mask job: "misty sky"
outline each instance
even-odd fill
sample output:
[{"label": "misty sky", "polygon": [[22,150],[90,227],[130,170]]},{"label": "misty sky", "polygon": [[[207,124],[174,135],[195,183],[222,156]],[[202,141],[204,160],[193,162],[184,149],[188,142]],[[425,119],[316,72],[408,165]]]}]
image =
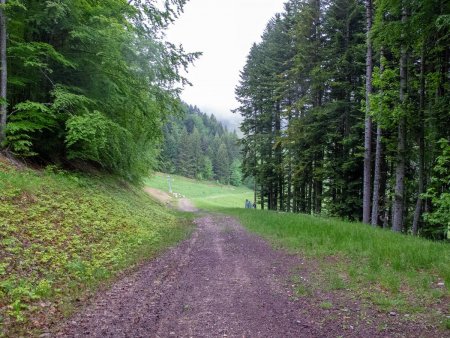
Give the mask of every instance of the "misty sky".
[{"label": "misty sky", "polygon": [[230,111],[238,106],[235,99],[234,90],[239,81],[239,73],[243,67],[252,44],[260,41],[260,37],[268,21],[278,12],[282,12],[284,0],[190,0],[184,8],[184,12],[170,28],[167,33],[167,39],[171,42],[182,45],[187,52],[202,51],[204,55],[189,69],[188,78],[194,87],[186,87],[181,98],[188,103],[197,106],[206,113],[212,113],[221,118],[237,118]]}]

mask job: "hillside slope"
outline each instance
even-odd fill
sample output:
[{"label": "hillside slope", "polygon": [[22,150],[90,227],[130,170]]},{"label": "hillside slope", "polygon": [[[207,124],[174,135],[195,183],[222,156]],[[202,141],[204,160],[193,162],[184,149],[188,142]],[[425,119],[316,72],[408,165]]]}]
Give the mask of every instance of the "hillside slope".
[{"label": "hillside slope", "polygon": [[0,159],[0,325],[0,335],[35,334],[45,329],[50,322],[70,312],[74,304],[103,281],[109,280],[124,270],[185,237],[191,227],[182,224],[175,214],[152,200],[141,189],[119,184],[114,178],[102,176],[96,177],[69,173],[52,168],[42,171],[19,169],[11,165],[4,159]]}]

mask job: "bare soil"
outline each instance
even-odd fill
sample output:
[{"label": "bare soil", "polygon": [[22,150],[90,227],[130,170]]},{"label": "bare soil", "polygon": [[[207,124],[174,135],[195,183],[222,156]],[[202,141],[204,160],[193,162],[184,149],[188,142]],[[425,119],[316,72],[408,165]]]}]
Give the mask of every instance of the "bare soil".
[{"label": "bare soil", "polygon": [[181,211],[190,212],[195,212],[199,210],[193,205],[191,201],[185,198],[182,198],[178,200],[174,199],[171,195],[163,191],[153,188],[147,187],[143,190],[155,199],[166,206],[174,208]]},{"label": "bare soil", "polygon": [[166,205],[168,205],[170,204],[172,200],[172,196],[169,194],[165,192],[154,188],[146,187],[145,187],[144,191],[157,200]]},{"label": "bare soil", "polygon": [[190,239],[171,249],[158,258],[147,263],[134,273],[118,281],[109,289],[101,292],[71,318],[54,330],[51,336],[68,337],[340,337],[439,337],[439,330],[422,323],[410,322],[400,319],[398,315],[383,313],[365,307],[356,299],[345,293],[320,293],[299,297],[295,294],[291,280],[293,274],[302,279],[308,268],[303,269],[305,262],[300,257],[275,250],[262,239],[245,231],[237,221],[230,217],[211,215],[200,216],[196,221],[197,227]]},{"label": "bare soil", "polygon": [[178,202],[178,208],[180,211],[191,212],[195,212],[199,210],[193,205],[191,201],[185,198],[181,198]]}]

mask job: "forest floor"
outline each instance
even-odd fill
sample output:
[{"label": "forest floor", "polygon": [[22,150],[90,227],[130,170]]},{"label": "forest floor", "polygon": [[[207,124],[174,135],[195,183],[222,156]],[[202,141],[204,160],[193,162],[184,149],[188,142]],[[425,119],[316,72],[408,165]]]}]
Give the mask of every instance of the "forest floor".
[{"label": "forest floor", "polygon": [[[108,289],[100,292],[73,316],[47,336],[74,337],[287,337],[439,337],[444,333],[425,321],[411,321],[408,317],[395,313],[387,313],[368,306],[346,289],[309,293],[302,289],[303,282],[307,283],[311,272],[318,268],[311,259],[305,260],[299,255],[290,254],[282,250],[276,250],[264,240],[244,229],[233,217],[207,213],[196,213],[194,222],[197,226],[191,237],[159,257],[144,264],[135,272],[122,278]],[[193,206],[184,199],[179,205],[182,210],[193,211]]]}]

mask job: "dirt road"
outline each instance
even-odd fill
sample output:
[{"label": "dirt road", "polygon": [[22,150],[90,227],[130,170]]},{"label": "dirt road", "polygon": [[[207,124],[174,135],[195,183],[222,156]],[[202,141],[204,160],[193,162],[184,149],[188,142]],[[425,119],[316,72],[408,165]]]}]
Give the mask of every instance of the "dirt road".
[{"label": "dirt road", "polygon": [[205,215],[196,220],[197,228],[192,237],[113,285],[109,290],[99,293],[92,302],[61,326],[55,335],[62,337],[336,337],[363,337],[428,336],[427,327],[409,326],[386,314],[361,308],[359,303],[350,297],[333,296],[333,310],[319,304],[327,295],[296,298],[289,279],[302,263],[300,258],[272,249],[265,241],[247,232],[232,217]]},{"label": "dirt road", "polygon": [[176,199],[170,194],[160,190],[151,187],[147,187],[143,190],[155,199],[167,206],[181,211],[190,212],[195,212],[199,210],[193,205],[191,201],[185,198]]},{"label": "dirt road", "polygon": [[111,337],[189,337],[248,336],[280,337],[295,336],[304,330],[295,307],[289,300],[283,284],[285,275],[294,258],[275,252],[262,240],[245,232],[232,218],[207,215],[196,220],[198,228],[191,238],[161,257],[149,263],[136,273],[121,280],[109,290],[100,295],[84,310],[70,320],[59,332],[60,336]]}]

